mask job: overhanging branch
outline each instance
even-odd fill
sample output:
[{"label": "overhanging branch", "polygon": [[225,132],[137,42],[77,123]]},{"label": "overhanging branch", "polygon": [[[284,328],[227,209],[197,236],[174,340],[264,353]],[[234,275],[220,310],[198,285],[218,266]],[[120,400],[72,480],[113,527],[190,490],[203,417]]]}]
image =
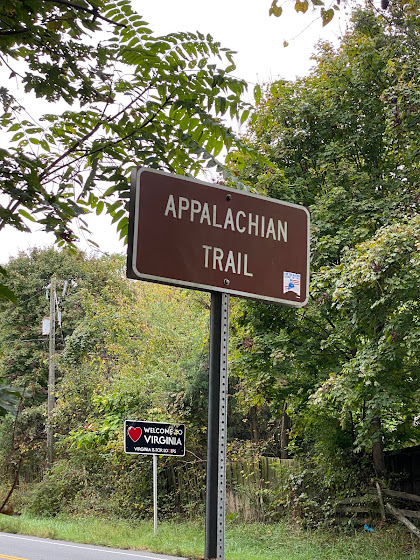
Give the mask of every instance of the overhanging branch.
[{"label": "overhanging branch", "polygon": [[[88,13],[93,16],[93,19],[99,19],[107,22],[118,27],[122,27],[126,28],[127,26],[124,24],[115,22],[112,20],[101,15],[97,7],[93,8],[87,8],[76,3],[65,0],[44,0],[47,4],[47,2],[55,5],[61,5],[78,10],[82,12]],[[23,3],[25,0],[19,0]]]}]

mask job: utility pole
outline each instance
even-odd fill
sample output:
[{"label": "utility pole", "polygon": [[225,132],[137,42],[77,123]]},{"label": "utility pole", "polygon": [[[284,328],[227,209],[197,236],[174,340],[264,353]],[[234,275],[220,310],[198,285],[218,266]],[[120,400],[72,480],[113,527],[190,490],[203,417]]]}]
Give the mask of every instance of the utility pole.
[{"label": "utility pole", "polygon": [[47,433],[47,464],[50,469],[53,463],[54,433],[51,424],[52,418],[52,414],[55,404],[55,316],[56,294],[56,278],[52,277],[50,285],[50,310],[49,349],[49,364],[48,387],[47,420],[47,425],[46,429]]}]

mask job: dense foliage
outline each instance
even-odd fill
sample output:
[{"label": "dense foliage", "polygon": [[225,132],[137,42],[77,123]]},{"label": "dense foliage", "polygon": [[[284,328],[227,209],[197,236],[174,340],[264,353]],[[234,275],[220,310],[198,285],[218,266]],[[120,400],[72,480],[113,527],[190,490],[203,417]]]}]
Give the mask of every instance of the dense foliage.
[{"label": "dense foliage", "polygon": [[[124,260],[120,257],[88,258],[80,253],[37,249],[9,261],[7,268],[9,286],[19,294],[17,304],[2,301],[0,313],[0,377],[23,390],[17,413],[6,417],[0,426],[2,483],[12,480],[22,457],[20,476],[25,480],[37,479],[45,469],[46,436],[45,432],[48,373],[48,336],[41,337],[42,318],[49,312],[49,303],[44,296],[52,275],[57,279],[57,304],[61,312],[61,323],[57,323],[56,344],[56,406],[50,419],[55,435],[55,455],[57,462],[30,502],[29,507],[42,514],[56,514],[66,499],[67,508],[95,508],[121,514],[123,509],[136,514],[150,507],[149,496],[146,501],[133,480],[149,478],[150,461],[137,462],[123,453],[123,422],[129,418],[181,423],[190,416],[197,418],[195,429],[188,429],[188,462],[203,454],[207,383],[198,381],[206,372],[205,360],[208,316],[208,298],[168,287],[129,281],[124,278]],[[68,287],[62,295],[64,283]]]},{"label": "dense foliage", "polygon": [[[290,450],[307,453],[321,467],[327,484],[342,486],[342,466],[363,465],[364,458],[371,456],[376,475],[385,475],[384,450],[419,444],[419,417],[420,364],[418,354],[420,337],[419,194],[420,182],[418,156],[420,148],[419,121],[419,22],[408,8],[396,6],[391,20],[375,16],[372,12],[357,12],[352,29],[335,52],[330,45],[321,45],[316,60],[317,66],[309,77],[293,82],[277,82],[267,86],[250,128],[250,138],[277,167],[273,172],[239,157],[231,159],[239,176],[257,190],[274,197],[309,206],[312,221],[310,305],[298,311],[245,303],[238,310],[236,372],[242,376],[251,404],[268,405],[273,415],[292,417]],[[374,470],[359,469],[359,483],[369,479]]]}]

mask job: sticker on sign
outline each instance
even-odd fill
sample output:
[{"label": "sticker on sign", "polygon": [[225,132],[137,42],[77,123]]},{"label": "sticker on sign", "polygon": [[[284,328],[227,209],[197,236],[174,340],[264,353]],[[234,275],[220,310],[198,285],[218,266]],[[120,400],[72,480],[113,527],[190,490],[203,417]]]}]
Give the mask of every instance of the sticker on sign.
[{"label": "sticker on sign", "polygon": [[180,176],[144,168],[133,171],[130,207],[127,267],[127,277],[202,290],[223,292],[237,296],[301,307],[307,303],[309,283],[309,211],[302,206]]}]

